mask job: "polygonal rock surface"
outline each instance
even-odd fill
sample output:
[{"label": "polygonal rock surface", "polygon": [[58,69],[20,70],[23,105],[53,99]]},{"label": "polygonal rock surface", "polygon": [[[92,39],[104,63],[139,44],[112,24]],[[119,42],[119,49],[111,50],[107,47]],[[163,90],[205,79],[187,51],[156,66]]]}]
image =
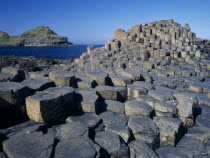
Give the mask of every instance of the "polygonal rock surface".
[{"label": "polygonal rock surface", "polygon": [[149,90],[148,93],[149,95],[158,100],[162,102],[165,102],[169,100],[173,100],[174,98],[171,92],[169,92],[161,90]]},{"label": "polygonal rock surface", "polygon": [[210,128],[205,127],[201,126],[196,126],[189,128],[187,133],[186,136],[191,137],[192,137],[199,140],[203,142],[206,142],[209,138],[210,140]]},{"label": "polygonal rock surface", "polygon": [[182,130],[182,123],[178,118],[162,117],[154,117],[154,119],[153,119],[158,128],[159,128],[160,132],[160,139],[162,143],[166,144],[175,145],[177,142],[182,136],[183,135]]},{"label": "polygonal rock surface", "polygon": [[75,99],[74,89],[71,87],[53,87],[49,88],[43,91],[46,93],[53,94],[57,94],[62,96],[62,102],[64,113],[69,114],[75,113],[78,110],[76,106]]},{"label": "polygonal rock surface", "polygon": [[131,82],[132,82],[130,78],[124,76],[118,75],[112,75],[110,76],[112,84],[115,86],[124,86],[124,88],[127,84],[131,84]]},{"label": "polygonal rock surface", "polygon": [[154,107],[153,107],[156,112],[156,115],[159,116],[164,116],[173,117],[177,117],[178,113],[177,107],[175,105],[163,102],[157,101],[156,101],[154,105]]},{"label": "polygonal rock surface", "polygon": [[127,119],[125,115],[117,113],[115,113],[107,111],[108,112],[104,112],[99,115],[99,117],[103,120],[104,124],[126,124],[128,120]]},{"label": "polygonal rock surface", "polygon": [[106,126],[105,129],[107,131],[109,131],[117,134],[120,135],[125,142],[128,143],[129,139],[130,141],[131,135],[131,131],[129,127],[124,124],[110,124]]},{"label": "polygonal rock surface", "polygon": [[89,135],[88,134],[88,128],[85,126],[86,125],[80,122],[71,122],[73,123],[68,123],[60,125],[55,127],[56,133],[56,137],[60,140],[70,139],[80,137]]},{"label": "polygonal rock surface", "polygon": [[199,107],[197,101],[196,97],[194,95],[187,93],[181,93],[177,94],[174,94],[174,95],[178,101],[179,102],[177,106],[179,113],[179,118],[183,121],[185,125],[190,126],[194,123],[194,118]]},{"label": "polygonal rock surface", "polygon": [[138,101],[128,101],[126,102],[125,103],[125,114],[128,115],[144,115],[151,116],[151,115],[153,111],[153,110],[147,103]]},{"label": "polygonal rock surface", "polygon": [[5,141],[4,140],[3,147],[4,151],[7,155],[10,158],[19,158],[38,157],[42,158],[49,157],[50,157],[53,147],[54,142],[54,138],[51,137],[47,135],[44,135],[40,132],[33,132],[35,133],[31,133],[20,136],[15,136]]},{"label": "polygonal rock surface", "polygon": [[140,95],[147,95],[148,90],[145,88],[138,86],[139,85],[128,84],[127,87],[127,92],[128,98],[133,98],[131,97],[136,98]]},{"label": "polygonal rock surface", "polygon": [[87,77],[77,77],[76,80],[78,89],[79,88],[94,88],[97,84],[94,80]]},{"label": "polygonal rock surface", "polygon": [[121,75],[132,79],[133,81],[137,81],[140,80],[140,72],[136,70],[132,70],[126,69],[124,71],[123,69],[120,73]]},{"label": "polygonal rock surface", "polygon": [[86,127],[90,128],[94,128],[100,123],[101,119],[94,113],[86,113],[76,116],[70,116],[66,119],[66,123],[71,122],[75,122],[77,121],[82,123],[85,124]]},{"label": "polygonal rock surface", "polygon": [[75,87],[75,77],[73,72],[67,71],[53,71],[49,73],[49,76],[51,80],[55,82],[56,86],[68,86]]},{"label": "polygonal rock surface", "polygon": [[134,85],[142,87],[147,89],[148,90],[153,90],[154,86],[153,84],[147,82],[141,81],[136,81],[131,84]]},{"label": "polygonal rock surface", "polygon": [[99,100],[98,96],[97,96],[95,91],[90,89],[86,89],[82,90],[77,90],[75,91],[77,106],[78,106],[78,110],[81,112],[94,112],[98,113],[100,111],[100,107]]},{"label": "polygonal rock surface", "polygon": [[29,72],[29,75],[30,79],[41,78],[48,77],[48,73],[44,72]]},{"label": "polygonal rock surface", "polygon": [[117,92],[117,100],[121,102],[125,102],[125,101],[127,98],[127,88],[125,87],[114,87],[114,88]]},{"label": "polygonal rock surface", "polygon": [[88,77],[94,80],[95,80],[98,85],[108,85],[109,83],[109,79],[107,73],[101,72],[90,72],[86,74]]},{"label": "polygonal rock surface", "polygon": [[104,105],[107,111],[116,112],[116,113],[120,113],[124,114],[125,110],[125,105],[122,103],[118,101],[110,100],[105,100]]},{"label": "polygonal rock surface", "polygon": [[157,127],[153,121],[153,120],[148,117],[149,116],[136,115],[132,115],[134,116],[130,116],[128,123],[128,125],[131,129],[134,135],[135,137],[135,135],[140,133],[141,134],[145,134],[158,135],[159,133],[159,131]]},{"label": "polygonal rock surface", "polygon": [[0,107],[5,107],[7,108],[9,106],[17,106],[23,104],[24,102],[25,97],[26,97],[30,94],[27,87],[24,85],[20,83],[14,82],[4,82],[0,83]]},{"label": "polygonal rock surface", "polygon": [[28,79],[23,81],[22,84],[26,86],[34,92],[38,91],[42,91],[50,87],[54,86],[53,80],[52,82],[50,79],[44,78],[37,78],[35,79]]},{"label": "polygonal rock surface", "polygon": [[117,92],[114,88],[110,86],[100,85],[99,87],[98,85],[95,89],[98,93],[100,97],[104,100],[117,100]]},{"label": "polygonal rock surface", "polygon": [[130,153],[130,158],[158,158],[158,155],[143,141],[137,140],[132,141],[129,145]]},{"label": "polygonal rock surface", "polygon": [[67,157],[76,158],[96,158],[100,157],[99,151],[100,149],[100,147],[94,143],[88,138],[73,138],[75,139],[70,139],[59,142],[57,146],[56,145],[55,154],[55,158],[63,158]]},{"label": "polygonal rock surface", "polygon": [[21,81],[25,79],[25,74],[23,70],[20,70],[16,68],[12,67],[8,66],[10,67],[5,67],[0,71],[3,73],[5,73],[10,74],[14,76],[13,80],[16,81]]},{"label": "polygonal rock surface", "polygon": [[207,151],[203,143],[204,142],[202,142],[191,137],[187,137],[185,136],[178,142],[180,143],[178,143],[176,148],[180,149],[178,150],[183,150],[185,154],[186,154],[190,157],[191,157],[202,154],[204,155],[207,154]]},{"label": "polygonal rock surface", "polygon": [[0,73],[0,82],[2,82],[13,81],[14,76],[11,74],[4,73]]},{"label": "polygonal rock surface", "polygon": [[120,136],[112,132],[104,131],[100,131],[102,132],[96,132],[95,138],[95,142],[108,152],[108,154],[109,154],[115,157],[128,157],[128,148],[125,143],[121,140]]},{"label": "polygonal rock surface", "polygon": [[57,118],[61,115],[63,111],[62,100],[61,96],[57,94],[52,94],[40,92],[32,96],[27,97],[26,100],[26,104],[27,114],[29,118],[37,122],[42,123],[51,121]]}]

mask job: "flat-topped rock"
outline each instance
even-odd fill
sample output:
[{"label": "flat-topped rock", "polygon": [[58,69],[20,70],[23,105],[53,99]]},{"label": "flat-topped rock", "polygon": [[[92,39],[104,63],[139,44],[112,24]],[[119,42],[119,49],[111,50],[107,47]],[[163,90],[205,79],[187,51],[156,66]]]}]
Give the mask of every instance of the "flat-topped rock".
[{"label": "flat-topped rock", "polygon": [[76,122],[80,122],[84,124],[85,124],[86,127],[90,128],[94,128],[98,126],[101,121],[101,118],[97,115],[94,113],[86,113],[82,114],[73,116],[69,116],[66,120],[66,123]]},{"label": "flat-topped rock", "polygon": [[75,97],[74,88],[70,87],[53,87],[49,88],[43,91],[46,93],[52,94],[56,94],[61,95],[62,98],[62,102],[64,113],[68,114],[72,114],[76,112],[77,112],[78,109],[75,102]]},{"label": "flat-topped rock", "polygon": [[148,93],[149,95],[158,100],[162,102],[165,102],[170,100],[174,100],[174,98],[172,94],[173,94],[173,93],[161,90],[149,90]]},{"label": "flat-topped rock", "polygon": [[159,130],[155,124],[152,119],[151,120],[148,116],[136,115],[132,115],[134,116],[130,116],[128,123],[128,125],[131,129],[134,135],[134,137],[138,137],[138,134],[148,134],[152,136],[157,136],[159,134]]},{"label": "flat-topped rock", "polygon": [[15,136],[5,141],[4,140],[3,147],[4,151],[8,157],[13,158],[18,158],[37,157],[43,158],[46,157],[50,157],[52,150],[53,150],[54,138],[48,135],[44,135],[40,132],[33,132],[35,133],[30,133],[20,136]]},{"label": "flat-topped rock", "polygon": [[176,105],[169,103],[162,102],[158,101],[155,102],[153,107],[157,116],[164,116],[173,117],[177,117],[178,115],[178,111]]},{"label": "flat-topped rock", "polygon": [[102,153],[101,157],[106,157],[110,155],[114,157],[128,157],[129,150],[125,143],[121,140],[122,138],[118,135],[112,132],[104,131],[100,131],[102,132],[96,132],[95,138],[95,142],[100,145],[103,149],[107,151],[107,153]]},{"label": "flat-topped rock", "polygon": [[86,74],[88,77],[94,80],[95,80],[98,85],[109,85],[109,79],[107,73],[101,72],[90,72]]},{"label": "flat-topped rock", "polygon": [[109,124],[105,127],[105,131],[109,131],[117,134],[121,136],[123,140],[127,143],[131,140],[131,131],[129,127],[124,124]]},{"label": "flat-topped rock", "polygon": [[0,73],[0,82],[2,82],[13,81],[14,79],[14,75],[5,73]]},{"label": "flat-topped rock", "polygon": [[159,158],[159,157],[147,144],[143,141],[137,140],[132,141],[129,145],[130,153],[130,157],[133,158]]},{"label": "flat-topped rock", "polygon": [[79,138],[70,139],[62,141],[58,143],[55,149],[55,158],[62,158],[71,156],[69,157],[73,158],[82,158],[86,157],[89,158],[96,157],[100,157],[100,152],[99,154],[100,147],[96,144],[90,139],[85,137],[83,138],[79,137]]},{"label": "flat-topped rock", "polygon": [[20,83],[14,82],[1,82],[0,85],[0,107],[2,107],[6,108],[12,106],[19,106],[23,104],[24,104],[24,100],[30,93],[27,87],[24,85]]},{"label": "flat-topped rock", "polygon": [[125,102],[125,113],[127,116],[132,115],[144,115],[151,116],[153,112],[153,108],[150,108],[152,107],[147,104],[147,103],[139,101],[129,101]]},{"label": "flat-topped rock", "polygon": [[147,95],[148,91],[147,89],[139,86],[138,85],[128,84],[127,87],[127,94],[128,98],[136,98],[140,95]]},{"label": "flat-topped rock", "polygon": [[108,76],[111,78],[112,85],[117,86],[122,86],[126,87],[127,84],[131,84],[132,80],[129,78],[124,76],[118,75],[112,75]]},{"label": "flat-topped rock", "polygon": [[134,85],[142,87],[147,89],[148,90],[153,90],[154,89],[154,85],[148,82],[140,81],[136,81],[131,84]]},{"label": "flat-topped rock", "polygon": [[48,77],[48,73],[46,72],[41,72],[37,71],[39,72],[29,72],[29,75],[30,79],[41,78]]},{"label": "flat-topped rock", "polygon": [[97,84],[96,81],[90,78],[86,77],[76,77],[76,83],[78,88],[95,88]]},{"label": "flat-topped rock", "polygon": [[127,88],[126,87],[122,87],[118,86],[120,87],[114,87],[114,88],[117,92],[117,100],[121,102],[125,102],[127,98]]},{"label": "flat-topped rock", "polygon": [[27,114],[30,119],[40,123],[50,122],[56,119],[62,115],[63,111],[62,100],[61,95],[57,94],[52,94],[41,92],[31,96],[27,97],[26,100],[26,104]]},{"label": "flat-topped rock", "polygon": [[127,77],[133,80],[133,81],[137,81],[140,80],[140,76],[141,76],[139,71],[137,70],[136,70],[127,69],[120,71],[120,75]]},{"label": "flat-topped rock", "polygon": [[196,115],[197,112],[198,114],[199,108],[197,98],[193,95],[189,93],[177,93],[179,94],[174,94],[175,98],[177,99],[179,103],[178,102],[177,108],[179,112],[179,118],[183,121],[186,126],[192,126],[194,123],[194,118]]},{"label": "flat-topped rock", "polygon": [[118,101],[110,100],[105,100],[104,102],[104,106],[107,111],[116,112],[116,113],[120,113],[124,114],[125,110],[125,105],[122,103]]},{"label": "flat-topped rock", "polygon": [[154,117],[154,119],[153,119],[155,123],[160,130],[160,139],[163,144],[167,144],[175,146],[178,141],[182,136],[183,135],[182,130],[182,120],[181,122],[178,118],[162,117]]},{"label": "flat-topped rock", "polygon": [[49,73],[49,76],[51,80],[55,82],[56,86],[66,86],[75,87],[75,76],[73,72],[67,71],[53,71]]},{"label": "flat-topped rock", "polygon": [[68,123],[56,126],[55,129],[56,133],[55,133],[57,138],[61,141],[63,140],[77,138],[77,137],[88,136],[88,132],[89,132],[87,127],[83,123],[79,122],[70,122],[72,123]]},{"label": "flat-topped rock", "polygon": [[186,135],[187,137],[191,137],[195,139],[199,140],[203,142],[206,142],[209,138],[210,140],[210,128],[204,127],[206,126],[195,126],[190,128],[189,128],[187,133]]},{"label": "flat-topped rock", "polygon": [[117,92],[114,88],[110,86],[100,85],[101,86],[97,86],[95,89],[98,93],[100,98],[104,100],[117,100]]},{"label": "flat-topped rock", "polygon": [[10,66],[9,67],[5,67],[0,71],[3,73],[10,74],[14,76],[13,81],[17,81],[17,82],[21,81],[25,79],[25,75],[24,71]]},{"label": "flat-topped rock", "polygon": [[22,81],[22,84],[26,86],[34,92],[38,91],[42,91],[50,87],[53,87],[54,86],[54,82],[47,78],[37,78],[35,79],[29,79]]},{"label": "flat-topped rock", "polygon": [[103,121],[105,125],[108,124],[106,125],[111,124],[126,124],[128,120],[126,116],[122,114],[110,112],[108,111],[106,112],[104,112],[99,115],[99,116]]},{"label": "flat-topped rock", "polygon": [[76,97],[76,101],[79,113],[80,112],[92,112],[99,113],[101,109],[100,108],[99,99],[98,95],[97,95],[95,90],[89,89],[76,89],[75,92]]}]

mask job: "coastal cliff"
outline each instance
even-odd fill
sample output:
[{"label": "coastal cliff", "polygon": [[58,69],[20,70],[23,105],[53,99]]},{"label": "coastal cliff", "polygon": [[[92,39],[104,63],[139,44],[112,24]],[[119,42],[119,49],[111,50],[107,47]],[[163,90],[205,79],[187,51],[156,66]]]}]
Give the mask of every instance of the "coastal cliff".
[{"label": "coastal cliff", "polygon": [[70,42],[68,42],[68,38],[66,37],[60,36],[53,31],[48,27],[44,26],[40,26],[35,29],[29,30],[18,36],[9,36],[6,32],[0,31],[0,47],[3,46],[35,46],[39,47],[46,46],[50,47],[51,46],[70,46],[74,45]]}]

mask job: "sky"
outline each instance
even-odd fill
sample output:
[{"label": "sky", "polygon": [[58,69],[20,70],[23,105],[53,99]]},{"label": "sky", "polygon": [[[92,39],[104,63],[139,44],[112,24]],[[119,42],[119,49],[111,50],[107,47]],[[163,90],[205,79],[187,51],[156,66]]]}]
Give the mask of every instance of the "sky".
[{"label": "sky", "polygon": [[210,0],[0,0],[0,30],[7,32],[11,36],[22,34],[25,30],[33,29],[39,26],[48,26],[59,35],[68,37],[70,42],[77,44],[104,44],[108,40],[113,39],[113,32],[118,29],[121,28],[125,30],[136,24],[141,24],[154,21],[173,19],[177,22],[183,25],[187,23],[191,26],[191,31],[196,33],[197,37],[206,39],[210,39]]}]

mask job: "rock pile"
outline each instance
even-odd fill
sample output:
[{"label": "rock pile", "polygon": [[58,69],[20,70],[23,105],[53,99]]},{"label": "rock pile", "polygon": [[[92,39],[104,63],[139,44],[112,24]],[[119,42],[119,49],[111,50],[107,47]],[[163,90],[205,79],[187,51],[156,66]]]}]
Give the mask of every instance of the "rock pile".
[{"label": "rock pile", "polygon": [[[196,38],[196,33],[192,33],[188,24],[183,27],[171,19],[134,26],[126,31],[120,29],[114,32],[114,39],[107,42],[104,47],[95,49],[89,46],[86,53],[82,54],[80,58],[71,63],[52,66],[41,71],[25,73],[17,68],[8,67],[2,68],[0,88],[0,121],[1,125],[0,134],[0,157],[18,158],[27,157],[67,157],[76,158],[107,157],[156,158],[181,157],[185,158],[204,157],[210,157],[210,77],[210,41]],[[17,124],[12,125],[7,123]]]}]

